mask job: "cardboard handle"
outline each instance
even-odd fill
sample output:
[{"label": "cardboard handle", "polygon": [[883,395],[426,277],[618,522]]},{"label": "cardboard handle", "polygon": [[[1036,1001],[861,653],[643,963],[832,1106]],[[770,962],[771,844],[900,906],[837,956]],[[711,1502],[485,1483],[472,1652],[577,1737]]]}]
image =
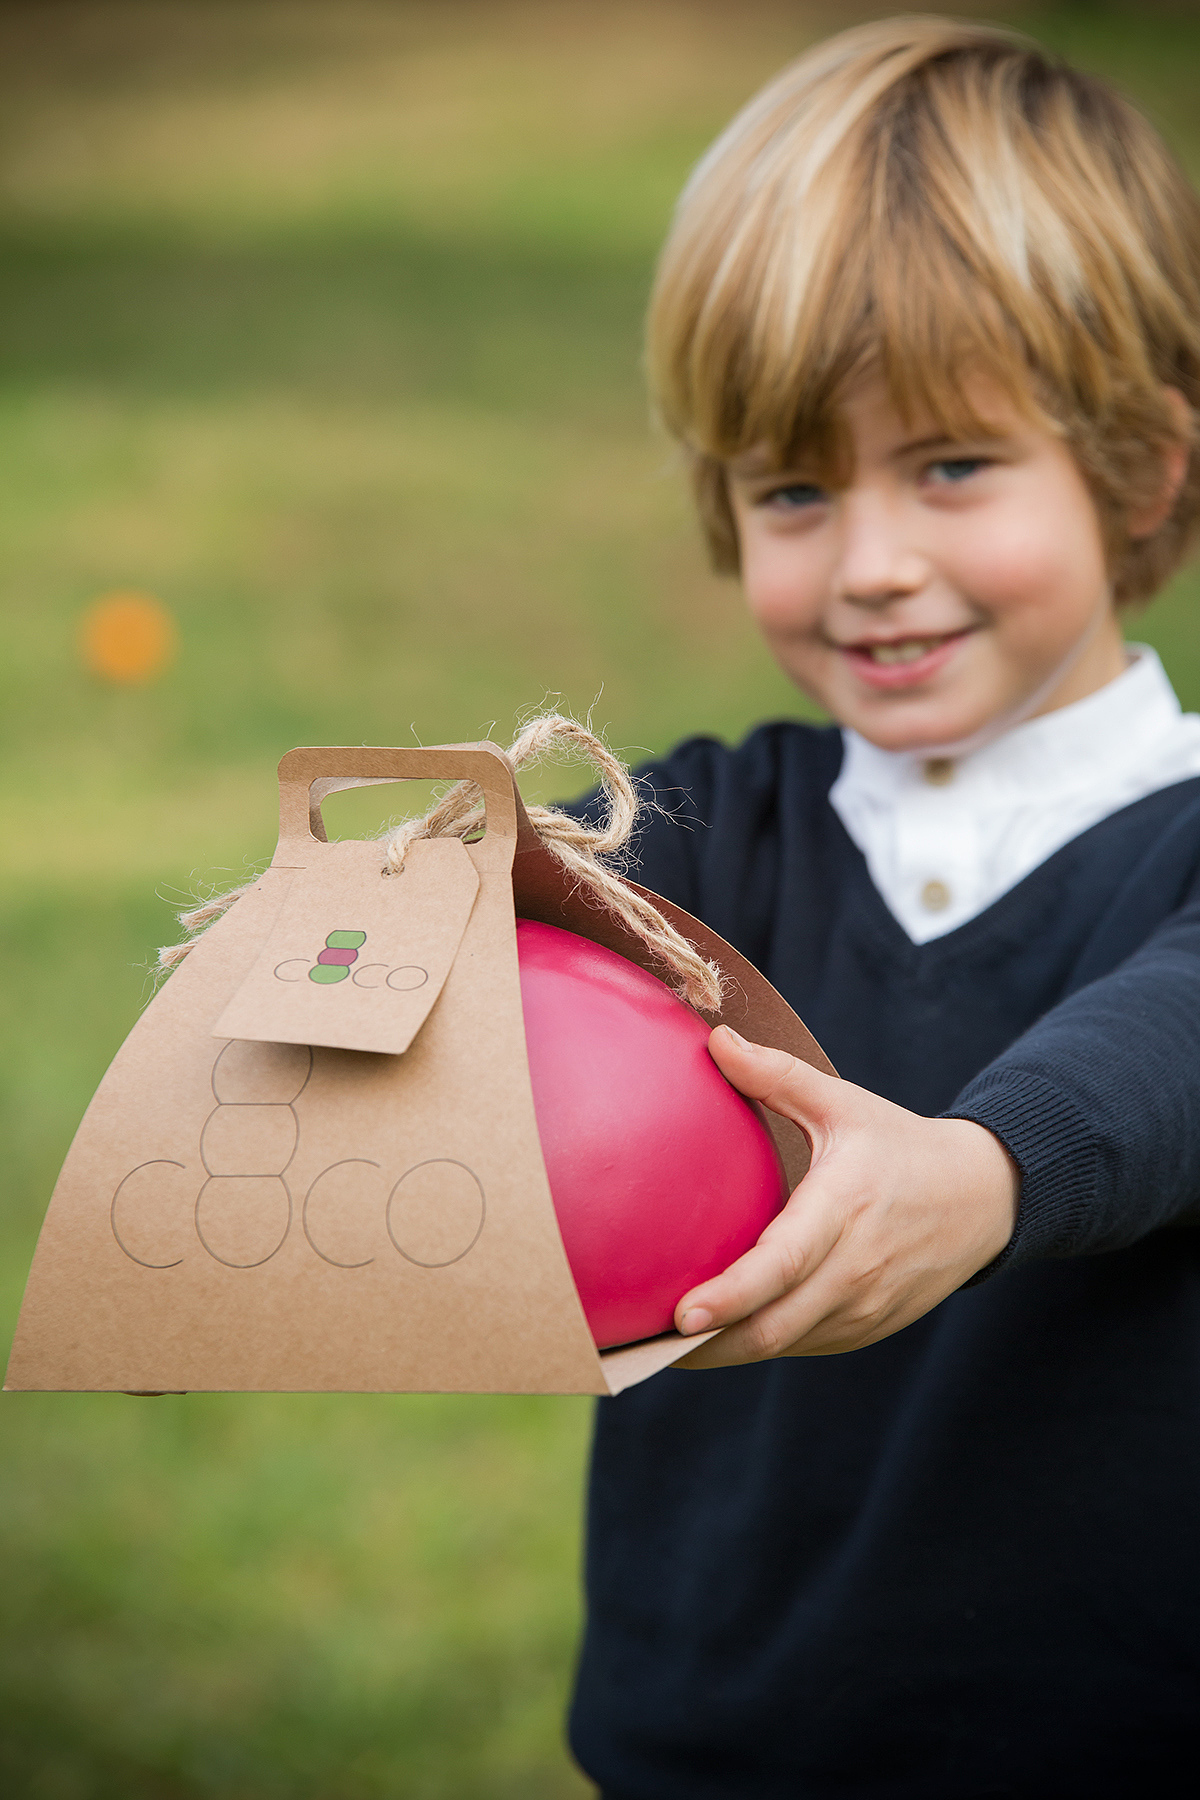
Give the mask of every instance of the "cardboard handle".
[{"label": "cardboard handle", "polygon": [[512,767],[498,746],[486,742],[430,747],[301,747],[288,752],[279,763],[280,811],[280,858],[286,861],[285,845],[327,841],[320,810],[321,801],[331,792],[407,779],[470,780],[483,790],[486,812],[486,829],[483,838],[465,846],[479,872],[511,870],[518,828],[518,799]]}]

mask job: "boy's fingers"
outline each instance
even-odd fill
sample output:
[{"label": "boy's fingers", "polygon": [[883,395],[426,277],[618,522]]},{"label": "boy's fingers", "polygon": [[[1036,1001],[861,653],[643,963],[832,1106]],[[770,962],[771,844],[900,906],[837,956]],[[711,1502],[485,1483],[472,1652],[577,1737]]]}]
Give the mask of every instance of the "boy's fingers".
[{"label": "boy's fingers", "polygon": [[717,1027],[710,1035],[708,1050],[724,1075],[742,1093],[802,1126],[821,1121],[829,1107],[846,1095],[846,1085],[836,1077],[825,1075],[787,1052],[749,1042],[726,1026]]},{"label": "boy's fingers", "polygon": [[694,1369],[734,1365],[778,1357],[814,1336],[820,1335],[820,1329],[836,1303],[837,1283],[820,1275],[812,1281],[782,1296],[743,1319],[729,1325],[718,1338],[700,1346],[675,1366]]},{"label": "boy's fingers", "polygon": [[[802,1282],[821,1264],[840,1231],[834,1216],[818,1206],[812,1172],[805,1180],[802,1221],[797,1193],[753,1248],[718,1276],[684,1295],[675,1312],[677,1329],[686,1336],[744,1319]],[[724,1075],[743,1093],[800,1125],[810,1137],[823,1125],[830,1107],[854,1092],[836,1078],[824,1075],[786,1052],[748,1042],[728,1027],[719,1027],[710,1035],[709,1050]]]},{"label": "boy's fingers", "polygon": [[756,1245],[716,1277],[697,1286],[681,1299],[675,1314],[677,1328],[684,1336],[742,1320],[797,1287],[818,1269],[838,1239],[840,1226],[829,1210],[806,1204],[804,1226],[792,1210],[801,1203],[795,1196],[786,1210],[763,1234]]}]

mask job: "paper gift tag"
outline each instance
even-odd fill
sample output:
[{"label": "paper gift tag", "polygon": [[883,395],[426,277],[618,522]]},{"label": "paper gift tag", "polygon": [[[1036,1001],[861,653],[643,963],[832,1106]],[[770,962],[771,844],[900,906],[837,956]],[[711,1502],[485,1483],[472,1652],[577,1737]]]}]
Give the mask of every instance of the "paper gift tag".
[{"label": "paper gift tag", "polygon": [[464,845],[455,839],[418,841],[409,848],[402,872],[384,875],[378,843],[347,842],[321,845],[307,867],[297,870],[274,926],[251,971],[215,1025],[213,1036],[396,1054],[406,1051],[440,994],[463,937],[479,888],[479,876]]}]

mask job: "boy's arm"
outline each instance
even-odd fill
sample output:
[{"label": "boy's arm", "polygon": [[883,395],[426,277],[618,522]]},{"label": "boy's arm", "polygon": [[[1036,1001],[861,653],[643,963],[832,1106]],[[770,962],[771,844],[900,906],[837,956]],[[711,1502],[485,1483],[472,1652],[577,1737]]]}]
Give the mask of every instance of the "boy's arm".
[{"label": "boy's arm", "polygon": [[966,1086],[946,1113],[984,1125],[1005,1145],[1022,1170],[1022,1197],[1016,1232],[996,1268],[1040,1258],[1092,1254],[1123,1248],[1160,1226],[1200,1223],[1200,898],[1193,897],[1118,967],[1061,1002]]},{"label": "boy's arm", "polygon": [[1119,967],[1058,1005],[972,1081],[942,1119],[926,1119],[720,1030],[712,1035],[712,1053],[733,1084],[800,1123],[814,1144],[812,1169],[755,1248],[722,1275],[683,1296],[675,1320],[688,1333],[723,1324],[733,1328],[694,1355],[695,1366],[852,1349],[874,1342],[917,1318],[974,1276],[1035,1258],[1090,1254],[1125,1247],[1161,1225],[1195,1222],[1200,1213],[1200,902],[1192,900]]}]

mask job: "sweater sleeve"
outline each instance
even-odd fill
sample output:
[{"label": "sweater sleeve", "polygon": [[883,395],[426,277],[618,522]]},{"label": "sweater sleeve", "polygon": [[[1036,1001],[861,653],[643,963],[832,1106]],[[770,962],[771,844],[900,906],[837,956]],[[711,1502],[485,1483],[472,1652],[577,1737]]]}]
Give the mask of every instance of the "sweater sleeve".
[{"label": "sweater sleeve", "polygon": [[1016,1229],[1008,1247],[976,1280],[1035,1259],[1091,1254],[1123,1248],[1158,1227],[1200,1223],[1200,896],[1195,895],[1113,971],[1083,987],[1052,1009],[966,1086],[943,1116],[972,1119],[997,1135],[1021,1169],[1022,1188]]}]

